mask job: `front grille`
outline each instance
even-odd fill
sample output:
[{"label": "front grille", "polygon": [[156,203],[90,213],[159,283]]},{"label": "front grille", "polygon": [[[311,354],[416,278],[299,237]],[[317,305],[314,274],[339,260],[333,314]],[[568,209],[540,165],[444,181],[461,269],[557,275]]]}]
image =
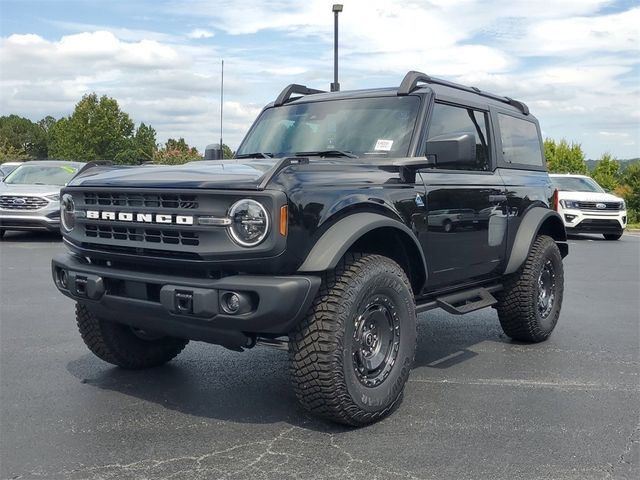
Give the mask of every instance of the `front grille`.
[{"label": "front grille", "polygon": [[[605,210],[614,211],[618,211],[622,209],[622,202],[589,202],[581,201],[576,203],[578,204],[578,208],[582,210],[607,211]],[[600,204],[604,204],[607,208],[598,208],[597,205]]]},{"label": "front grille", "polygon": [[37,210],[46,206],[49,202],[41,197],[29,196],[1,195],[0,198],[0,209],[9,210]]},{"label": "front grille", "polygon": [[86,205],[107,206],[142,207],[157,208],[184,209],[198,209],[198,203],[196,195],[176,194],[155,194],[128,192],[124,193],[120,192],[84,192],[84,201]]},{"label": "front grille", "polygon": [[87,224],[85,227],[85,233],[88,238],[97,238],[121,240],[136,242],[158,243],[176,245],[199,246],[199,237],[197,232],[165,229],[118,227],[107,225],[97,225]]}]

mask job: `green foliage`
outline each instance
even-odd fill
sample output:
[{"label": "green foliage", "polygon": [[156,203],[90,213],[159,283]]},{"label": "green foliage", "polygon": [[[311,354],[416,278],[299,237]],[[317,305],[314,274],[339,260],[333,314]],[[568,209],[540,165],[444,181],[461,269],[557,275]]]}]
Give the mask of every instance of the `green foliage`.
[{"label": "green foliage", "polygon": [[202,156],[200,155],[195,147],[190,147],[182,137],[177,140],[170,138],[166,142],[164,147],[156,151],[154,158],[154,162],[158,163],[171,165],[189,163],[187,162],[202,160]]},{"label": "green foliage", "polygon": [[157,148],[156,143],[156,132],[151,126],[141,123],[137,129],[135,135],[129,138],[125,139],[123,149],[116,154],[116,163],[127,164],[140,164],[153,161],[155,153]]},{"label": "green foliage", "polygon": [[28,119],[14,114],[0,117],[0,143],[5,152],[24,152],[28,159],[42,159],[47,158],[47,137],[46,132],[42,127]]},{"label": "green foliage", "polygon": [[625,171],[622,181],[623,186],[626,187],[622,193],[627,205],[629,220],[630,223],[636,223],[640,222],[640,163],[634,163],[629,165]]},{"label": "green foliage", "polygon": [[544,142],[544,150],[548,171],[554,173],[563,173],[586,174],[588,170],[584,154],[580,145],[576,143],[569,144],[564,138],[558,143],[551,139],[547,138]]},{"label": "green foliage", "polygon": [[592,178],[601,186],[606,189],[612,191],[620,184],[620,163],[608,153],[605,153],[597,163],[591,174]]},{"label": "green foliage", "polygon": [[235,152],[233,152],[229,146],[225,144],[223,144],[223,158],[226,159],[232,159],[234,156]]},{"label": "green foliage", "polygon": [[29,160],[30,156],[22,149],[18,149],[4,141],[0,145],[0,163],[11,161],[22,161]]},{"label": "green foliage", "polygon": [[132,147],[131,140],[134,136],[134,125],[128,114],[120,110],[116,100],[105,96],[99,97],[93,93],[84,96],[76,106],[72,115],[57,122],[50,129],[50,136],[49,155],[53,158],[90,161],[95,160],[108,160],[119,162],[131,160],[131,153],[124,155],[125,151],[131,152]]}]

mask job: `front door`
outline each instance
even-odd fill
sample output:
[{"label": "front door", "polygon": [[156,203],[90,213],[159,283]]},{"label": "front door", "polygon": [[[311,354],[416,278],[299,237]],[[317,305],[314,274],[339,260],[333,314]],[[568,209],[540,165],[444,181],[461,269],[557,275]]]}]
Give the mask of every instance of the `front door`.
[{"label": "front door", "polygon": [[498,273],[505,256],[507,220],[507,200],[505,187],[499,174],[494,167],[492,140],[489,135],[489,113],[478,109],[442,103],[435,103],[430,123],[427,139],[449,134],[473,134],[476,139],[476,157],[474,162],[441,168],[436,167],[420,172],[426,185],[426,235],[421,235],[429,273],[428,290],[438,289],[468,280],[472,281],[490,277]]}]

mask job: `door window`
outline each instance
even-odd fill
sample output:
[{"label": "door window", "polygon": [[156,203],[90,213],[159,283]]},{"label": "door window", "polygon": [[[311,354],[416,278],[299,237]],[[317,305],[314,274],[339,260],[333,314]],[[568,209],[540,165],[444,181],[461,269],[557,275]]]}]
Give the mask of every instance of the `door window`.
[{"label": "door window", "polygon": [[487,130],[488,121],[486,113],[474,109],[436,103],[433,112],[428,134],[428,141],[434,139],[441,138],[446,135],[453,134],[470,134],[474,136],[476,144],[476,150],[475,161],[461,164],[450,164],[445,167],[447,169],[456,169],[480,171],[487,171],[491,169],[489,142],[489,138]]}]

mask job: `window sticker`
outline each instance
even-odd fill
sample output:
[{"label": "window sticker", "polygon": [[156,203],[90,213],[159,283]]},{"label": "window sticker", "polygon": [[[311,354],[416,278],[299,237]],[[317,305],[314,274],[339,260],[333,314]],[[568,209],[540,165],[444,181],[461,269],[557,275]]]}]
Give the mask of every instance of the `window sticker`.
[{"label": "window sticker", "polygon": [[77,169],[74,168],[69,166],[61,166],[60,168],[68,173],[72,174],[76,173]]},{"label": "window sticker", "polygon": [[390,151],[392,147],[393,143],[393,140],[378,139],[375,145],[374,151]]}]

